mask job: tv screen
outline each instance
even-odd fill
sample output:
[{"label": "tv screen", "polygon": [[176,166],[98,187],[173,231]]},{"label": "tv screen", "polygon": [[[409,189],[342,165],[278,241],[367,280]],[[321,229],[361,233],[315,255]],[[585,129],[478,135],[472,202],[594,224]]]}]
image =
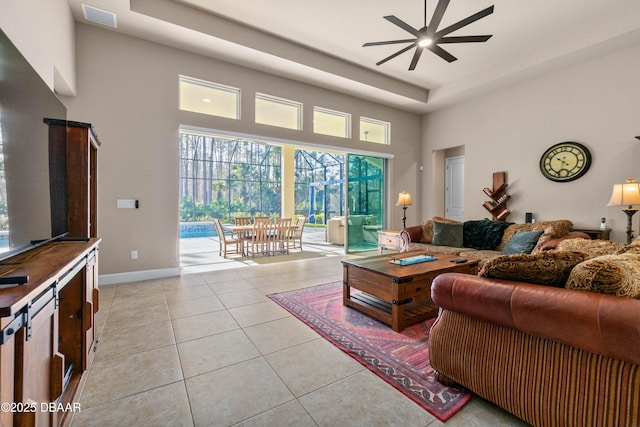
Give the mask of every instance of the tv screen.
[{"label": "tv screen", "polygon": [[5,34],[0,29],[0,259],[29,247],[34,241],[52,238],[50,191],[48,134],[49,130],[43,119],[48,118],[66,120],[66,108],[44,81],[39,76]]}]

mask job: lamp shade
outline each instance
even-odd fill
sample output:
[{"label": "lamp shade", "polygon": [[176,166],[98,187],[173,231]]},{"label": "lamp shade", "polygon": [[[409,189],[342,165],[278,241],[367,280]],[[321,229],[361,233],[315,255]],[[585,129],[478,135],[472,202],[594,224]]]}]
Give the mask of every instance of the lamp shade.
[{"label": "lamp shade", "polygon": [[396,205],[399,206],[408,206],[412,205],[411,197],[410,193],[404,191],[400,193],[399,194],[398,200]]},{"label": "lamp shade", "polygon": [[640,204],[640,183],[636,182],[632,179],[627,179],[626,183],[622,184],[614,184],[611,198],[607,206],[628,206]]}]

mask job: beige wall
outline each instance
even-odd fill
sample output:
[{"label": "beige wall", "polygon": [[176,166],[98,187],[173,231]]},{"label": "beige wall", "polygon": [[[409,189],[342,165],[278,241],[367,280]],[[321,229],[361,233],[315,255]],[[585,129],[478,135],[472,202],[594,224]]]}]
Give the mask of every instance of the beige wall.
[{"label": "beige wall", "polygon": [[[415,193],[417,188],[417,164],[420,157],[420,117],[337,93],[218,61],[85,25],[79,24],[77,28],[77,96],[63,99],[68,108],[68,119],[92,123],[103,144],[99,153],[99,235],[103,237],[101,252],[101,274],[114,274],[141,271],[158,271],[166,273],[178,267],[178,131],[180,124],[307,143],[336,148],[348,147],[358,151],[374,150],[384,155],[393,156],[390,174],[390,199],[391,226],[400,227],[402,212],[394,206],[394,195],[402,189]],[[242,88],[242,120],[218,118],[178,110],[178,78],[181,74]],[[392,145],[387,146],[312,134],[312,109],[314,105],[350,113],[356,125],[360,115],[391,122]],[[302,132],[255,124],[253,117],[255,91],[303,102],[305,106]],[[115,209],[118,198],[139,199],[140,209]],[[139,260],[130,260],[130,250],[139,251]],[[353,135],[360,134],[355,127]]]},{"label": "beige wall", "polygon": [[26,0],[22,1],[8,0],[0,0],[0,27],[47,84],[59,94],[70,95],[75,94],[75,42],[74,23],[72,15],[66,0]]},{"label": "beige wall", "polygon": [[[427,115],[423,119],[423,163],[430,166],[433,159],[439,159],[439,150],[465,145],[465,209],[467,219],[491,217],[481,205],[486,198],[481,189],[491,185],[493,171],[507,171],[511,200],[509,221],[523,222],[525,212],[533,212],[537,221],[568,217],[578,226],[598,228],[601,217],[606,217],[614,240],[625,240],[626,217],[618,207],[607,207],[613,184],[622,182],[627,178],[640,179],[640,142],[633,137],[640,134],[639,106],[640,94],[640,45],[499,90]],[[554,183],[540,175],[538,163],[541,155],[550,145],[563,141],[576,141],[584,144],[591,150],[593,161],[590,171],[576,182]],[[429,185],[423,188],[422,209],[425,217],[440,213],[434,207],[445,205],[438,199],[443,196],[439,189]],[[637,230],[639,218],[637,214],[633,223]]]}]

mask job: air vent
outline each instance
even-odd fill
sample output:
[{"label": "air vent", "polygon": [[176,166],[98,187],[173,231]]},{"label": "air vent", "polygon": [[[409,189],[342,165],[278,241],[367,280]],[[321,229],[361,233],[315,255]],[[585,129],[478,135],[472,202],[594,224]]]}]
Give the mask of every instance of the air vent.
[{"label": "air vent", "polygon": [[117,28],[117,21],[115,13],[104,10],[91,6],[85,4],[81,4],[81,5],[85,19],[92,22],[107,26],[114,28]]}]

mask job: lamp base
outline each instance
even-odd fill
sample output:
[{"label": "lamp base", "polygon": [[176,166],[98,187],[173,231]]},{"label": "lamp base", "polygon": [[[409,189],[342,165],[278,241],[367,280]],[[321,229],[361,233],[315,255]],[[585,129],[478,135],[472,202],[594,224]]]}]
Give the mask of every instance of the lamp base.
[{"label": "lamp base", "polygon": [[403,206],[403,216],[402,220],[403,224],[403,229],[406,229],[406,212],[407,206]]},{"label": "lamp base", "polygon": [[627,244],[631,243],[633,239],[633,232],[636,231],[632,229],[632,218],[634,214],[639,210],[630,206],[626,209],[621,210],[626,214],[628,218],[627,221],[627,227],[626,231],[627,237]]}]

